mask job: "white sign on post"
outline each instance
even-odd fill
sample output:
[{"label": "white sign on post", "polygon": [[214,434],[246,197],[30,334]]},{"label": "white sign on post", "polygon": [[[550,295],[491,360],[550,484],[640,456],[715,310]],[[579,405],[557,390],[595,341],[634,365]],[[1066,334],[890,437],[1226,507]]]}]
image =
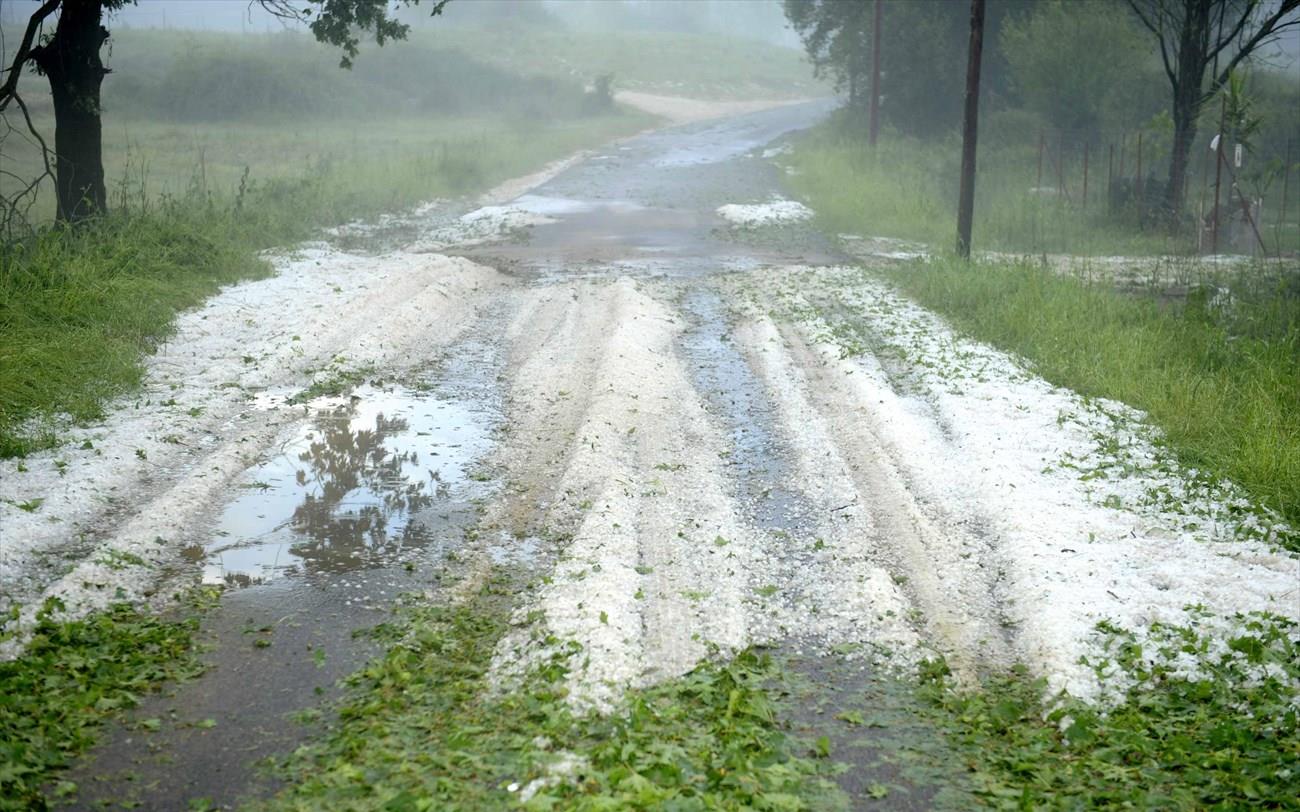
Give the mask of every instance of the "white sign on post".
[{"label": "white sign on post", "polygon": [[1234,167],[1238,169],[1242,168],[1243,154],[1243,145],[1239,143],[1235,145],[1234,152]]}]

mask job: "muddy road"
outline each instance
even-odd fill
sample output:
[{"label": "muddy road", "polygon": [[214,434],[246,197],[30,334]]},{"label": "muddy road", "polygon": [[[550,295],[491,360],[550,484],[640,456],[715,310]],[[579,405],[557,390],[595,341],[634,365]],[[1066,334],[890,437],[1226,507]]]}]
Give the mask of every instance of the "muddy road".
[{"label": "muddy road", "polygon": [[[150,364],[147,393],[40,468],[5,478],[6,497],[46,489],[41,515],[5,514],[26,541],[5,548],[6,601],[26,607],[56,595],[76,614],[124,597],[162,597],[196,581],[228,587],[203,624],[208,674],[146,702],[133,718],[167,720],[156,733],[122,725],[73,771],[82,807],[129,798],[150,809],[181,809],[198,797],[223,806],[274,788],[258,763],[319,733],[320,707],[375,649],[354,631],[381,622],[400,593],[453,602],[479,577],[504,566],[546,575],[517,609],[590,655],[570,677],[575,704],[613,709],[623,688],[683,674],[713,651],[774,645],[817,685],[792,715],[806,733],[880,686],[873,673],[940,652],[967,678],[1018,661],[1082,696],[1098,690],[1091,671],[1077,664],[1098,618],[1171,619],[1192,601],[1225,611],[1288,605],[1297,563],[1259,539],[1228,548],[1203,543],[1231,493],[1190,494],[1197,521],[1126,495],[1160,480],[1162,467],[1113,483],[1078,479],[1102,427],[1133,418],[1117,406],[1104,414],[1037,379],[1006,357],[953,336],[942,323],[850,268],[833,240],[781,205],[780,140],[826,115],[831,105],[816,101],[658,131],[605,147],[519,197],[467,211],[436,206],[376,225],[352,224],[323,242],[277,258],[274,278],[232,288],[181,320],[177,335]],[[909,783],[885,757],[894,745],[855,741],[843,784],[854,799],[875,779]],[[524,630],[501,641],[495,667],[504,676],[541,655]],[[720,207],[752,206],[753,220],[723,218]],[[923,806],[931,791],[919,786],[897,804]],[[1140,433],[1129,432],[1124,448],[1147,455]]]}]

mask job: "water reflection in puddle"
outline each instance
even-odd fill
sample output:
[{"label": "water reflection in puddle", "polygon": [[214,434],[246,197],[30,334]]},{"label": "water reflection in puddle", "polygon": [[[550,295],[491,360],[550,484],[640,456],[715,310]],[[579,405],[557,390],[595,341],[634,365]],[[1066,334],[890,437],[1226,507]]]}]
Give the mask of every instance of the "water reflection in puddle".
[{"label": "water reflection in puddle", "polygon": [[204,554],[204,582],[242,585],[261,583],[293,572],[338,573],[410,561],[429,541],[448,513],[464,506],[475,490],[470,468],[489,446],[487,417],[461,402],[399,388],[362,387],[350,398],[330,398],[311,404],[311,418],[273,456],[246,472],[241,495],[228,505]]}]

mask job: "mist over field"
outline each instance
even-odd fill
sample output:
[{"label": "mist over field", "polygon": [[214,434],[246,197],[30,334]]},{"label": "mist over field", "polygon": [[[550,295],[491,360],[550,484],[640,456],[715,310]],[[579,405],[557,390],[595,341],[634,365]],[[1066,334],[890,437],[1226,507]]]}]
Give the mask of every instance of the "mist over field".
[{"label": "mist over field", "polygon": [[0,0],[0,809],[376,810],[1295,809],[1300,716],[1300,0]]}]

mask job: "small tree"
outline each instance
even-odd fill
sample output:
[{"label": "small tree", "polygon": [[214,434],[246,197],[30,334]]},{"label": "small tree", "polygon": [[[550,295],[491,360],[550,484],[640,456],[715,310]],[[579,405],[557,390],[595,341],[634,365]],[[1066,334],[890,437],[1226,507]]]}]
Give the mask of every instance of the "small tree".
[{"label": "small tree", "polygon": [[1058,128],[1095,135],[1118,106],[1131,107],[1132,94],[1125,95],[1122,91],[1146,79],[1147,54],[1142,54],[1143,34],[1121,2],[1070,3],[1063,0],[1048,0],[1034,7],[1029,14],[1009,20],[1001,32],[999,47],[1008,65],[1011,84],[1025,106]]},{"label": "small tree", "polygon": [[837,90],[847,91],[850,110],[858,110],[864,100],[870,76],[872,7],[868,2],[847,2],[843,0],[784,0],[785,13],[792,27],[802,40],[817,77],[831,77]]},{"label": "small tree", "polygon": [[[30,18],[0,90],[0,114],[13,104],[21,110],[26,126],[40,144],[45,160],[45,173],[25,187],[16,197],[26,197],[46,176],[54,176],[57,200],[56,217],[63,222],[74,222],[107,211],[102,146],[101,86],[108,69],[103,64],[99,51],[110,36],[103,18],[131,0],[45,0]],[[381,47],[387,40],[404,38],[410,28],[393,17],[390,0],[256,0],[263,7],[280,18],[307,23],[316,40],[342,48],[342,67],[350,67],[358,52],[361,34],[370,34]],[[18,88],[20,77],[29,67],[49,80],[55,119],[53,166],[45,142],[31,120]],[[41,37],[47,20],[57,14],[54,34]],[[438,15],[449,0],[432,0],[432,15]],[[402,5],[417,6],[421,0],[399,0]],[[11,214],[16,201],[11,197],[8,208]]]},{"label": "small tree", "polygon": [[1300,24],[1300,0],[1127,0],[1138,21],[1156,38],[1164,70],[1172,91],[1171,110],[1174,128],[1164,206],[1171,220],[1176,220],[1182,208],[1189,157],[1203,105],[1227,83],[1234,69],[1275,38],[1281,30]]}]

